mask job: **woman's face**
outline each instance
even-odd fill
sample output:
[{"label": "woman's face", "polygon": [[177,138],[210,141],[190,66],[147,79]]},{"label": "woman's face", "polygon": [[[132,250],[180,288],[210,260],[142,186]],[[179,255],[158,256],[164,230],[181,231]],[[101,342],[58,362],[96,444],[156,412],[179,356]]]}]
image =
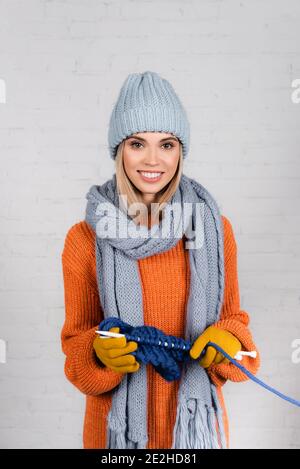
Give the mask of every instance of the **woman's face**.
[{"label": "woman's face", "polygon": [[130,180],[143,195],[143,200],[147,205],[155,200],[155,194],[163,189],[173,177],[176,171],[178,165],[180,153],[180,143],[177,137],[170,133],[154,132],[138,132],[125,139],[124,144],[123,159],[125,171]]}]

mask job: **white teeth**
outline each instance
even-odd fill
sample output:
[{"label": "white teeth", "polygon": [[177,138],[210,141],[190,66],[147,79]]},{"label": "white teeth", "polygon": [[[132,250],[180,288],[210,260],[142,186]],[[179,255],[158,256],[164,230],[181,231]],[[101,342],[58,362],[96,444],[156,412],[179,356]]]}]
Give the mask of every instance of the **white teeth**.
[{"label": "white teeth", "polygon": [[156,178],[162,174],[163,173],[155,173],[141,172],[141,173],[144,177],[151,178]]}]

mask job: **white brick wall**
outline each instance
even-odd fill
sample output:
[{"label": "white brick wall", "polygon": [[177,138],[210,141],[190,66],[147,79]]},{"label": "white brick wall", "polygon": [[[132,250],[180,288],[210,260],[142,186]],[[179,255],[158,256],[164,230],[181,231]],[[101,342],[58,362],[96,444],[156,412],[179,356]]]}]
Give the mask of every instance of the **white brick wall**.
[{"label": "white brick wall", "polygon": [[[185,173],[196,178],[214,194],[222,211],[232,222],[238,244],[241,305],[251,316],[251,330],[262,354],[262,365],[258,376],[293,397],[300,397],[300,364],[291,363],[292,341],[300,336],[300,293],[299,289],[300,259],[300,135],[299,131],[300,105],[291,101],[292,81],[300,77],[300,5],[298,0],[185,0],[118,1],[76,0],[0,0],[0,78],[6,84],[6,102],[0,102],[1,210],[0,248],[1,255],[0,322],[0,338],[7,343],[7,362],[0,365],[0,447],[5,448],[77,448],[82,446],[84,398],[66,379],[63,373],[64,357],[60,348],[60,331],[64,318],[63,286],[60,257],[66,232],[70,226],[84,217],[85,195],[91,184],[103,182],[111,177],[115,167],[107,152],[107,132],[110,113],[120,87],[128,73],[154,70],[171,81],[186,107],[191,123],[191,150],[185,165]],[[223,387],[229,415],[232,448],[300,448],[300,428],[299,411],[251,382],[228,383]]]}]

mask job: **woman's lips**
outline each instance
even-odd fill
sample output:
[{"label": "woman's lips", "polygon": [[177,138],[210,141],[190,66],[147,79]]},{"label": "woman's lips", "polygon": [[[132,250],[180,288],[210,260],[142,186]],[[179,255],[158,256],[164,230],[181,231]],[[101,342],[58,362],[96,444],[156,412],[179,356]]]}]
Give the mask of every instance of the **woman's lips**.
[{"label": "woman's lips", "polygon": [[164,173],[162,171],[160,175],[154,178],[154,177],[149,178],[149,177],[144,176],[141,171],[138,171],[140,175],[143,180],[143,181],[147,182],[152,183],[159,181],[162,177]]}]

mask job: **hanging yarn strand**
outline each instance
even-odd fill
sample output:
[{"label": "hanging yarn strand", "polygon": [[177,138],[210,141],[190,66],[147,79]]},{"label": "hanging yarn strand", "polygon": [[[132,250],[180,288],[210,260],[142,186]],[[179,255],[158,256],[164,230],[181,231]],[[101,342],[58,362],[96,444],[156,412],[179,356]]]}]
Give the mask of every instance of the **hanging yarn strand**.
[{"label": "hanging yarn strand", "polygon": [[[113,327],[119,327],[122,332],[128,341],[134,341],[138,343],[138,349],[131,353],[140,362],[144,364],[152,364],[158,373],[167,381],[180,380],[181,372],[180,366],[182,362],[193,361],[188,352],[192,346],[191,342],[175,336],[165,334],[157,328],[150,326],[143,326],[133,327],[118,318],[112,317],[108,317],[99,324],[99,330],[109,331]],[[283,394],[279,391],[265,383],[254,375],[225,351],[217,344],[213,342],[208,342],[202,352],[198,360],[206,353],[206,347],[211,346],[213,347],[232,363],[240,369],[245,375],[258,384],[281,398],[299,407],[300,407],[300,401]]]}]

